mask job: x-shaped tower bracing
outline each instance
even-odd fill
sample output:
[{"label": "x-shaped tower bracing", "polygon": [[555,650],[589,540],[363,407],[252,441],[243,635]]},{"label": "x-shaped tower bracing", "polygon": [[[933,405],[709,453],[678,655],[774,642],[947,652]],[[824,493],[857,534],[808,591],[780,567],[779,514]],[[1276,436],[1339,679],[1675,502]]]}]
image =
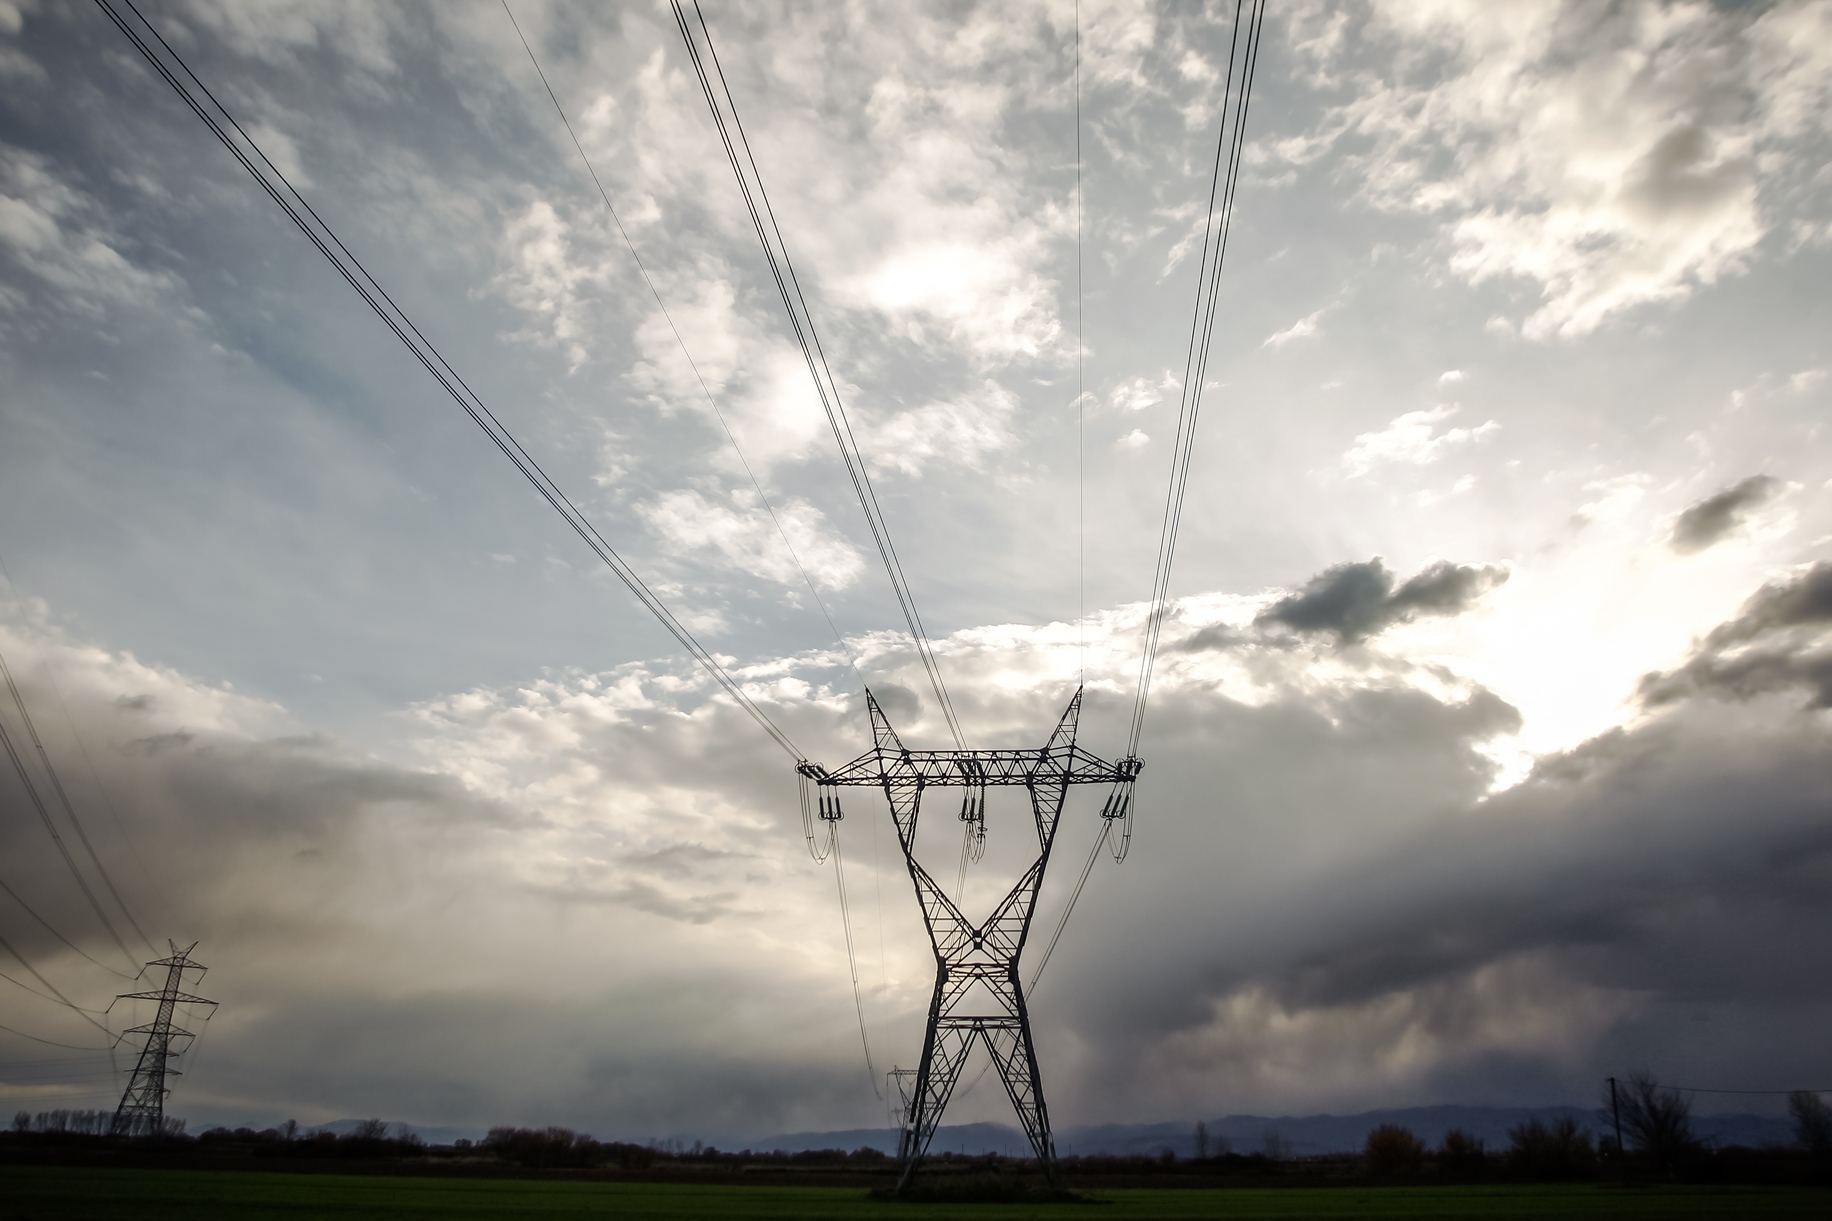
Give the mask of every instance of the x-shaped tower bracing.
[{"label": "x-shaped tower bracing", "polygon": [[[1113,786],[1101,813],[1105,820],[1124,818],[1141,762],[1131,757],[1109,764],[1075,744],[1082,694],[1078,689],[1044,747],[1027,749],[915,751],[905,747],[869,690],[866,694],[875,742],[871,751],[832,772],[808,762],[797,769],[819,787],[819,815],[829,823],[841,818],[838,787],[880,787],[885,793],[936,958],[937,974],[921,1058],[906,1105],[900,1142],[901,1186],[906,1185],[926,1151],[975,1042],[984,1042],[1044,1172],[1055,1181],[1055,1156],[1019,967],[1068,791],[1073,785],[1106,784]],[[1022,787],[1028,791],[1038,847],[1034,861],[983,921],[974,922],[916,858],[915,841],[924,790],[941,787],[965,789],[961,816],[972,834],[985,826],[985,788]]]}]

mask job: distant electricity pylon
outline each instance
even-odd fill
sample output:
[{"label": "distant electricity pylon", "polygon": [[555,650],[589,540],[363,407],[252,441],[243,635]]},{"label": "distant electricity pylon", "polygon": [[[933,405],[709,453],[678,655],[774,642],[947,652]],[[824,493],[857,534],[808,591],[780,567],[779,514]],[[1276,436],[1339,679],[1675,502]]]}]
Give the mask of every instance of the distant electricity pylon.
[{"label": "distant electricity pylon", "polygon": [[170,956],[147,963],[148,967],[166,966],[168,976],[162,990],[118,995],[118,999],[141,999],[158,1001],[158,1008],[153,1022],[123,1031],[123,1035],[140,1034],[147,1036],[132,1075],[114,1117],[110,1131],[117,1136],[156,1136],[164,1134],[164,1103],[169,1091],[166,1078],[180,1074],[169,1066],[174,1039],[194,1039],[193,1033],[172,1025],[176,1004],[183,1003],[215,1006],[217,1002],[182,991],[184,971],[197,970],[200,980],[205,968],[188,957],[197,942],[182,952],[169,940]]},{"label": "distant electricity pylon", "polygon": [[[841,819],[838,786],[880,788],[885,792],[936,957],[937,975],[920,1062],[906,1095],[904,1069],[892,1075],[903,1100],[899,1190],[907,1187],[930,1142],[975,1042],[986,1045],[1046,1177],[1056,1182],[1055,1154],[1018,966],[1070,785],[1113,784],[1101,816],[1110,820],[1123,818],[1142,762],[1133,756],[1110,764],[1075,745],[1082,694],[1078,689],[1051,737],[1042,748],[916,751],[905,748],[870,692],[865,692],[874,736],[874,749],[832,772],[810,762],[797,769],[820,788],[819,817],[830,822]],[[986,787],[1024,787],[1029,794],[1039,851],[1032,864],[983,922],[973,923],[915,857],[915,840],[922,797],[926,787],[964,788],[961,817],[974,835],[984,828]]]}]

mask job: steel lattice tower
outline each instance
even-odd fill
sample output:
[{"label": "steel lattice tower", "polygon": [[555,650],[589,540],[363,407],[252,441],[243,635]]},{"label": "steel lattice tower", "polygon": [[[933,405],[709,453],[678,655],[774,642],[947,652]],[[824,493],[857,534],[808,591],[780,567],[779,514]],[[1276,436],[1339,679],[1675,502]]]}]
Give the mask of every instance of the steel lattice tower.
[{"label": "steel lattice tower", "polygon": [[162,990],[118,995],[118,999],[145,999],[159,1002],[153,1022],[123,1031],[122,1035],[142,1034],[147,1037],[113,1120],[110,1134],[121,1136],[162,1135],[164,1102],[169,1092],[167,1077],[181,1074],[169,1066],[174,1039],[192,1039],[193,1033],[173,1026],[174,1009],[178,1003],[213,1005],[217,1002],[181,991],[185,971],[198,970],[200,980],[205,968],[188,957],[197,942],[182,952],[169,940],[170,956],[147,963],[148,967],[166,966],[168,976]]},{"label": "steel lattice tower", "polygon": [[[1069,787],[1082,784],[1114,785],[1101,814],[1109,820],[1123,817],[1142,764],[1136,757],[1109,764],[1075,745],[1082,694],[1078,689],[1045,746],[1025,749],[912,751],[903,745],[873,696],[865,692],[875,741],[872,750],[833,772],[809,762],[797,769],[820,788],[820,817],[832,823],[841,817],[838,786],[883,788],[937,960],[937,973],[920,1063],[905,1107],[899,1153],[902,1169],[898,1188],[906,1187],[927,1149],[975,1042],[986,1046],[1046,1177],[1056,1182],[1055,1152],[1018,968]],[[935,786],[966,789],[961,819],[984,826],[986,787],[1021,787],[1029,794],[1038,847],[1034,861],[984,921],[973,922],[915,857],[915,839],[924,790]]]}]

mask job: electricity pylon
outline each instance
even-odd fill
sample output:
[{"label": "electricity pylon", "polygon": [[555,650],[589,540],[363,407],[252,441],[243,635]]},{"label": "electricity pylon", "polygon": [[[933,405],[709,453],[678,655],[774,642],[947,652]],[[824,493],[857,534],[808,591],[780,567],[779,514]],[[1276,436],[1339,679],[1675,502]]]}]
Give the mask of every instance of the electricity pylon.
[{"label": "electricity pylon", "polygon": [[[899,1145],[900,1190],[906,1188],[925,1154],[975,1042],[986,1046],[1047,1179],[1056,1183],[1055,1152],[1018,968],[1069,787],[1081,784],[1112,784],[1102,818],[1123,819],[1142,762],[1133,756],[1110,764],[1075,745],[1082,692],[1078,690],[1046,744],[1038,749],[912,751],[903,745],[869,690],[865,693],[874,736],[874,749],[831,773],[814,762],[799,765],[801,776],[819,786],[819,817],[830,822],[840,820],[839,786],[881,788],[885,793],[936,958],[937,973],[921,1058],[905,1107]],[[1039,851],[1032,864],[982,922],[972,922],[915,857],[915,839],[924,789],[954,786],[966,790],[961,815],[973,835],[984,828],[986,787],[1021,787],[1028,791]]]},{"label": "electricity pylon", "polygon": [[184,971],[195,970],[201,974],[207,969],[188,958],[196,943],[182,952],[169,940],[170,956],[147,963],[148,967],[165,966],[169,974],[162,990],[121,994],[116,999],[145,999],[159,1002],[153,1022],[123,1031],[121,1035],[142,1034],[147,1037],[113,1120],[110,1134],[121,1136],[162,1136],[164,1102],[170,1091],[166,1084],[168,1076],[182,1075],[168,1066],[174,1039],[196,1037],[190,1032],[173,1026],[174,1007],[179,1003],[214,1005],[218,1002],[182,992]]}]

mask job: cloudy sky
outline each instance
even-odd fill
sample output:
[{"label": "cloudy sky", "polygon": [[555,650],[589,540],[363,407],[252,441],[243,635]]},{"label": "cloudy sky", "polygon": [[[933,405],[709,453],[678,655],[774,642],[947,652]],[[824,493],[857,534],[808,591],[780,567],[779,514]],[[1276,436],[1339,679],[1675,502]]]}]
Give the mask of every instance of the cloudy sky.
[{"label": "cloudy sky", "polygon": [[[1433,1103],[1593,1103],[1601,1076],[1642,1067],[1684,1085],[1775,1090],[1832,1083],[1831,447],[1824,426],[1832,396],[1832,3],[1280,2],[1268,18],[1129,860],[1097,869],[1032,1006],[1057,1125]],[[172,1102],[192,1123],[377,1115],[424,1124],[567,1123],[609,1138],[883,1125],[856,1026],[834,872],[806,854],[789,760],[703,677],[452,404],[95,9],[11,2],[0,28],[0,647],[102,864],[151,940],[195,941],[220,1007]],[[967,735],[975,745],[1040,744],[1086,668],[1085,746],[1122,753],[1175,425],[1233,6],[1089,0],[1081,5],[1082,305],[1078,307],[1073,4],[707,2],[705,13]],[[845,640],[836,643],[497,3],[164,0],[150,18],[560,485],[812,757],[837,765],[866,746],[856,664],[914,746],[946,742],[666,6],[516,2],[519,19],[698,369]],[[0,778],[0,877],[73,945],[0,897],[0,932],[15,949],[1,996],[0,1106],[112,1106],[121,1090],[93,1024],[28,988],[104,1010],[127,968],[12,774]],[[933,969],[884,808],[857,799],[842,828],[864,1010],[876,1071],[916,1062]],[[1040,918],[1047,929],[1097,833],[1099,794],[1076,795]],[[997,800],[968,898],[988,901],[1022,854],[1020,812]],[[950,1120],[1009,1118],[990,1079],[955,1103]],[[134,953],[146,958],[86,855],[71,849]],[[953,869],[945,794],[929,845]],[[0,717],[36,769],[11,700]]]}]

